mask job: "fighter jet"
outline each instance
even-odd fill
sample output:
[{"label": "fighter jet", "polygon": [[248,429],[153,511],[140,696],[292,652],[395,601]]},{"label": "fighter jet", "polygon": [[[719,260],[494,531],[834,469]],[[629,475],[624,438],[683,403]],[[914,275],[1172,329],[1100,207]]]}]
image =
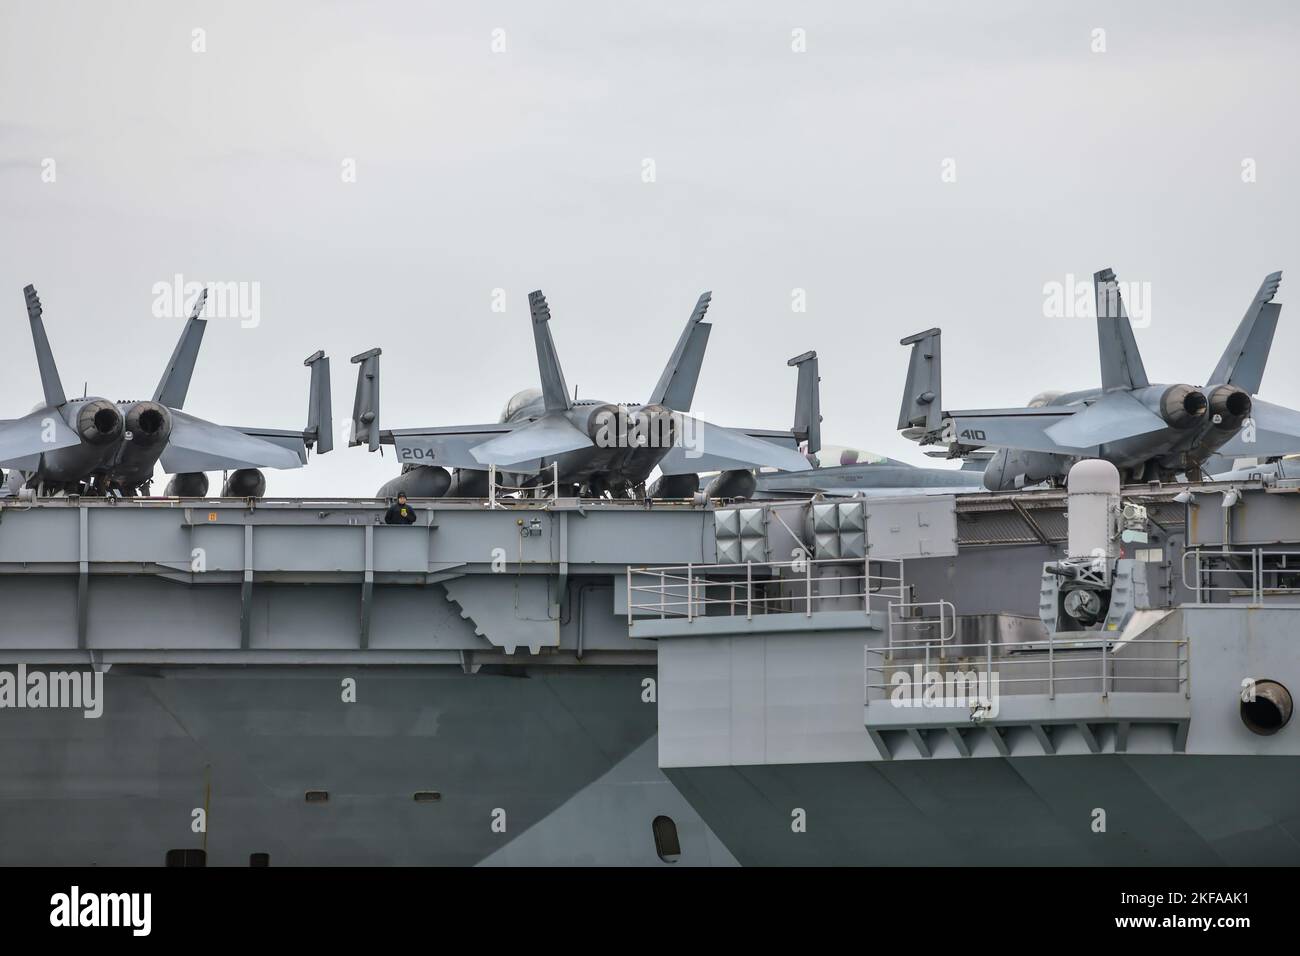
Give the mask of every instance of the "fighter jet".
[{"label": "fighter jet", "polygon": [[643,404],[620,405],[598,400],[578,400],[569,393],[550,331],[550,310],[543,293],[537,290],[528,296],[541,387],[518,392],[508,401],[497,423],[473,425],[381,430],[379,420],[379,348],[352,357],[359,366],[350,445],[367,445],[372,451],[387,443],[395,447],[404,472],[379,490],[382,498],[402,492],[414,497],[460,496],[477,498],[487,494],[489,467],[522,486],[538,487],[552,481],[553,467],[564,492],[591,496],[633,497],[645,495],[645,482],[655,468],[685,483],[698,482],[698,471],[772,466],[793,470],[807,469],[810,463],[797,451],[798,436],[785,432],[754,434],[718,426],[685,414],[691,404],[711,326],[703,321],[711,301],[711,292],[701,295],[661,376]]},{"label": "fighter jet", "polygon": [[38,494],[119,494],[127,497],[148,492],[156,464],[174,476],[165,493],[170,496],[205,496],[209,487],[206,471],[230,470],[222,494],[252,498],[265,493],[265,479],[259,468],[297,468],[306,463],[308,448],[324,454],[332,448],[328,358],[319,351],[304,362],[311,370],[308,423],[303,431],[219,426],[182,411],[206,324],[201,316],[206,300],[206,289],[200,295],[151,400],[112,401],[98,396],[66,397],[43,324],[41,302],[33,285],[24,290],[44,399],[28,416],[0,422],[0,466],[11,468],[7,492],[17,494],[24,486]]},{"label": "fighter jet", "polygon": [[1129,482],[1201,478],[1205,461],[1214,455],[1265,458],[1300,451],[1300,412],[1256,399],[1281,307],[1274,299],[1282,273],[1267,275],[1205,386],[1149,383],[1113,272],[1109,268],[1094,275],[1102,387],[1069,393],[1044,393],[1022,408],[945,411],[941,403],[940,329],[931,329],[901,340],[912,348],[898,428],[922,444],[945,444],[954,458],[982,448],[998,449],[984,472],[984,485],[991,490],[1006,490],[1043,482],[1062,483],[1071,465],[1082,458],[1101,457],[1114,463]]},{"label": "fighter jet", "polygon": [[[971,457],[959,468],[927,468],[847,447],[823,448],[834,457],[819,456],[812,470],[798,473],[777,472],[757,474],[755,495],[762,498],[805,498],[818,494],[834,497],[867,497],[962,494],[983,490],[982,473],[987,462]],[[822,458],[839,463],[823,465]]]},{"label": "fighter jet", "polygon": [[[704,495],[710,498],[807,498],[817,494],[833,496],[892,496],[916,494],[948,494],[973,491],[982,487],[980,473],[964,469],[978,463],[972,460],[961,469],[918,468],[903,462],[844,447],[822,448],[818,353],[811,350],[789,360],[786,365],[799,369],[793,428],[785,432],[746,428],[745,434],[786,445],[792,440],[813,468],[798,471],[729,469],[710,476]],[[691,497],[700,484],[693,475],[661,477],[651,490],[651,497]]]}]

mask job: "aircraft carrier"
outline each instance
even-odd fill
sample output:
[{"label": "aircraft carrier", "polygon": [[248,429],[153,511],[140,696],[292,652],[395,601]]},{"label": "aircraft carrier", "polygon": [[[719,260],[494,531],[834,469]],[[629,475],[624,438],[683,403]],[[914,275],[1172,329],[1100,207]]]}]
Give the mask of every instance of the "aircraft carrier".
[{"label": "aircraft carrier", "polygon": [[[42,497],[0,503],[0,733],[0,863],[46,865],[369,865],[1137,864],[1298,863],[1300,855],[1300,751],[1288,688],[1300,688],[1300,483],[1274,477],[1188,485],[1073,485],[1071,489],[879,498],[682,502],[554,497],[416,500],[413,526],[383,524],[384,501]],[[67,699],[70,674],[103,680],[96,708]]]}]

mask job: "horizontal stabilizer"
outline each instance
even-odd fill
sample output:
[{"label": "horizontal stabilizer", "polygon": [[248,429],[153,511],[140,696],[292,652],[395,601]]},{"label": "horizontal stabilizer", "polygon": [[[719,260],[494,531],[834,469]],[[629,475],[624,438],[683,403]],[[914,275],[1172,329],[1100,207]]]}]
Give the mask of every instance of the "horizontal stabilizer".
[{"label": "horizontal stabilizer", "polygon": [[689,411],[697,384],[708,339],[711,332],[711,324],[703,322],[711,301],[711,292],[705,292],[700,297],[678,341],[670,358],[646,404],[661,404],[674,411]]},{"label": "horizontal stabilizer", "polygon": [[1169,426],[1160,416],[1153,412],[1126,391],[1104,393],[1095,403],[1046,429],[1046,435],[1064,449],[1086,449],[1142,435],[1166,430]]},{"label": "horizontal stabilizer", "polygon": [[46,405],[52,408],[60,407],[65,403],[66,398],[52,353],[43,323],[41,302],[33,285],[27,285],[24,291],[38,367]]},{"label": "horizontal stabilizer", "polygon": [[61,448],[74,446],[80,444],[80,437],[63,420],[58,411],[52,408],[41,408],[21,418],[0,422],[0,466],[33,470],[40,455]]},{"label": "horizontal stabilizer", "polygon": [[[163,470],[169,474],[253,468],[268,468],[289,469],[300,467],[303,463],[299,454],[271,440],[255,437],[237,429],[212,423],[173,409],[171,434],[160,459]],[[290,433],[300,443],[301,434]]]},{"label": "horizontal stabilizer", "polygon": [[471,452],[481,466],[494,465],[498,467],[523,467],[544,458],[552,459],[564,453],[592,446],[592,439],[561,415],[545,415],[540,418],[514,428],[509,432],[474,447]]},{"label": "horizontal stabilizer", "polygon": [[549,411],[563,411],[571,408],[571,402],[549,326],[550,310],[544,295],[539,289],[529,294],[529,301],[539,372],[540,383],[544,398],[545,408]]},{"label": "horizontal stabilizer", "polygon": [[1218,449],[1217,455],[1227,457],[1253,457],[1261,459],[1300,453],[1300,411],[1266,402],[1257,398],[1252,401],[1251,417],[1234,437]]},{"label": "horizontal stabilizer", "polygon": [[1145,370],[1121,296],[1114,272],[1109,267],[1094,274],[1094,288],[1102,383],[1103,390],[1118,388],[1140,388],[1149,385]]},{"label": "horizontal stabilizer", "polygon": [[661,474],[668,475],[768,467],[788,471],[806,471],[812,468],[804,454],[773,442],[687,416],[682,416],[677,430],[682,436],[681,444],[672,447],[659,464]]},{"label": "horizontal stabilizer", "polygon": [[1211,385],[1227,384],[1239,387],[1253,395],[1259,391],[1265,366],[1268,358],[1282,304],[1272,301],[1278,290],[1282,272],[1268,274],[1247,310],[1226,349],[1206,384]]},{"label": "horizontal stabilizer", "polygon": [[183,330],[153,397],[154,401],[174,409],[182,408],[185,401],[207,322],[200,317],[205,305],[208,292],[206,286],[201,292]]}]

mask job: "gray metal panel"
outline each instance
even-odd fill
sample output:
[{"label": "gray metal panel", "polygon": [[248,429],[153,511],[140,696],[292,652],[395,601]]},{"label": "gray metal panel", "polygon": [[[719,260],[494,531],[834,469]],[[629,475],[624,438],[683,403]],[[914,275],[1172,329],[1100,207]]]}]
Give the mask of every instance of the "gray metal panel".
[{"label": "gray metal panel", "polygon": [[867,543],[870,556],[875,559],[924,557],[957,554],[955,496],[927,496],[908,499],[872,499],[867,502]]},{"label": "gray metal panel", "polygon": [[76,561],[79,523],[77,509],[65,507],[57,508],[35,508],[28,510],[6,507],[0,515],[0,562],[18,564],[48,561]]}]

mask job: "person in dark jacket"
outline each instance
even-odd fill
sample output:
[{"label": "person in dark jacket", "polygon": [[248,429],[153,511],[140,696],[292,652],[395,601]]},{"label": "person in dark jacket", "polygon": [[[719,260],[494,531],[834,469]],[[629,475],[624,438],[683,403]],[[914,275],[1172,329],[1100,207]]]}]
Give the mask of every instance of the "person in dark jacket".
[{"label": "person in dark jacket", "polygon": [[403,524],[408,525],[414,523],[417,518],[413,508],[407,502],[405,493],[399,493],[396,503],[390,506],[385,513],[385,523],[390,525],[397,524]]}]

